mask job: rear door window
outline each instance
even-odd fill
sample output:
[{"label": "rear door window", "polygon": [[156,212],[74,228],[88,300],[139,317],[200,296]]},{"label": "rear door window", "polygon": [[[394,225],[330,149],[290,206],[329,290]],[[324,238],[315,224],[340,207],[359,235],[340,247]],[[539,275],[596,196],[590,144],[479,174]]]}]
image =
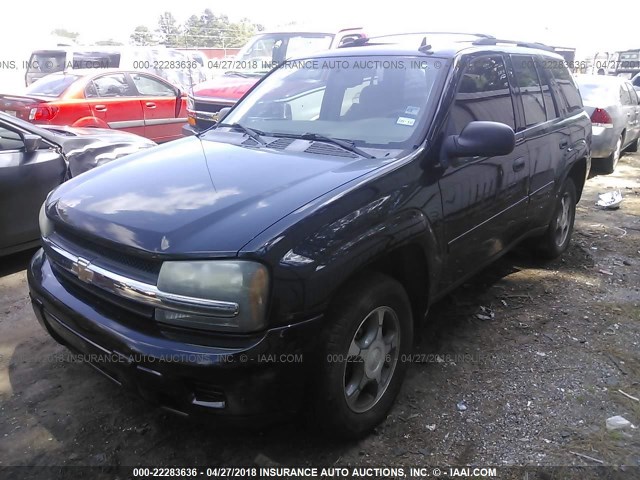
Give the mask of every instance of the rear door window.
[{"label": "rear door window", "polygon": [[101,97],[99,98],[119,97],[136,96],[136,92],[134,90],[128,83],[124,74],[116,74],[104,75],[94,79],[85,89],[85,96],[89,98]]},{"label": "rear door window", "polygon": [[547,119],[544,100],[540,81],[534,64],[533,57],[527,56],[513,55],[512,60],[516,81],[519,88],[523,106],[526,127],[530,127],[537,124],[545,122]]},{"label": "rear door window", "polygon": [[473,121],[491,121],[503,123],[515,129],[515,118],[512,98],[504,61],[501,55],[474,58],[465,70],[461,79],[459,89],[451,113],[451,119],[455,133],[459,134],[467,124]]}]

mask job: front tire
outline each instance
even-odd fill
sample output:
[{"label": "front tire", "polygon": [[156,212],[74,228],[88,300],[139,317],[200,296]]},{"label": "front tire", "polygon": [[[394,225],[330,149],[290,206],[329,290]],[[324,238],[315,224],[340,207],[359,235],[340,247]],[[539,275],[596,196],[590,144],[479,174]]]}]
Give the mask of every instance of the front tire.
[{"label": "front tire", "polygon": [[413,346],[413,321],[409,299],[402,285],[394,279],[378,273],[372,273],[359,278],[345,286],[334,302],[327,316],[329,322],[322,343],[317,382],[313,396],[315,421],[325,432],[345,438],[358,438],[369,433],[385,419],[401,387],[408,364],[405,360]]},{"label": "front tire", "polygon": [[545,234],[541,237],[538,250],[541,256],[547,259],[552,259],[556,258],[566,251],[570,243],[574,225],[577,198],[575,185],[572,179],[568,178],[565,182],[558,197],[554,211],[553,217]]},{"label": "front tire", "polygon": [[627,151],[630,152],[636,152],[638,151],[638,147],[639,139],[636,139],[635,141],[630,144],[627,148]]}]

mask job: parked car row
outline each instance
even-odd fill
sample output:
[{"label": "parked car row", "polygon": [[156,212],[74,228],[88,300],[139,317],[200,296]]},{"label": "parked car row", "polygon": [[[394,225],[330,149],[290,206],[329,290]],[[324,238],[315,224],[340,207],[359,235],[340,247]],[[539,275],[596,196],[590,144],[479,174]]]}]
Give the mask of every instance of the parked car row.
[{"label": "parked car row", "polygon": [[585,108],[591,119],[593,135],[592,140],[592,155],[594,162],[594,167],[599,167],[606,173],[613,173],[624,150],[637,152],[640,135],[640,102],[637,92],[629,81],[620,77],[597,75],[579,75],[577,81]]},{"label": "parked car row", "polygon": [[361,39],[348,46],[299,56],[275,68],[205,131],[115,161],[65,182],[48,196],[40,216],[43,249],[34,256],[27,273],[35,315],[48,333],[60,343],[93,359],[93,366],[109,378],[180,414],[256,418],[305,409],[323,430],[348,438],[365,435],[384,419],[395,400],[412,357],[414,331],[429,310],[430,305],[524,240],[543,258],[560,256],[570,245],[576,208],[590,169],[593,125],[563,58],[545,46],[498,39],[486,35],[415,34],[383,39]]},{"label": "parked car row", "polygon": [[24,120],[43,125],[68,125],[74,127],[94,127],[121,130],[146,137],[156,142],[163,142],[180,138],[182,125],[186,123],[186,93],[156,75],[137,71],[124,71],[113,69],[89,69],[54,73],[31,84],[23,96],[9,95],[0,95],[0,110]]},{"label": "parked car row", "polygon": [[38,213],[48,193],[66,179],[74,177],[88,170],[137,151],[152,147],[155,143],[139,136],[115,130],[63,127],[40,127],[0,112],[0,206],[0,256],[31,248],[39,244]]}]

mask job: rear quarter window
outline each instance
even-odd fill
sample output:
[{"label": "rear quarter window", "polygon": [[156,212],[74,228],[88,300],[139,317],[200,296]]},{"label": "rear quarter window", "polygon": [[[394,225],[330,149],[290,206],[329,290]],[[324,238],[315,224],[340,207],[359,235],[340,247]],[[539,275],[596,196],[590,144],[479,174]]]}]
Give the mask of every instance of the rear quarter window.
[{"label": "rear quarter window", "polygon": [[566,67],[562,63],[560,60],[548,58],[543,60],[543,63],[548,69],[557,84],[560,101],[564,106],[566,110],[570,113],[578,111],[583,108],[582,100],[574,79]]}]

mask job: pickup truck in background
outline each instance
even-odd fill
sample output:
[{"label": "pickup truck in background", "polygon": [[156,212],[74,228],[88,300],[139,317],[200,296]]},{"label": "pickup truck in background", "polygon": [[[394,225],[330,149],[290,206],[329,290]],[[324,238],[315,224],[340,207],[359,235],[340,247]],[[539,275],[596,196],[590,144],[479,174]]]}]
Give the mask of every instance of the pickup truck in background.
[{"label": "pickup truck in background", "polygon": [[188,124],[183,127],[183,134],[187,136],[210,127],[215,124],[219,110],[232,106],[256,83],[274,67],[280,64],[287,58],[309,54],[318,51],[340,47],[358,39],[367,38],[362,28],[346,28],[337,32],[307,31],[263,32],[251,38],[235,57],[227,59],[210,60],[208,67],[225,70],[223,75],[194,86],[188,97],[187,106]]}]

